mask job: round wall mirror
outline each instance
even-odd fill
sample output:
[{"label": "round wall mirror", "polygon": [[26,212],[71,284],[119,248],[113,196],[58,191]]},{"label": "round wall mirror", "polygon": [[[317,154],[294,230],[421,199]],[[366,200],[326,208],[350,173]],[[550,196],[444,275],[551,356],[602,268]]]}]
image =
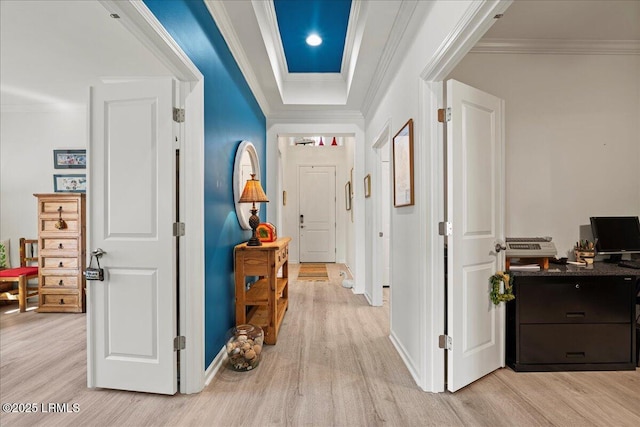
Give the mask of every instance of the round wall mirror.
[{"label": "round wall mirror", "polygon": [[247,180],[251,179],[251,174],[255,174],[255,178],[261,180],[260,171],[260,167],[257,152],[254,145],[249,141],[242,141],[236,151],[233,175],[233,182],[234,200],[237,217],[241,228],[246,230],[250,230],[249,220],[250,214],[249,210],[250,208],[249,204],[243,203],[238,203]]}]

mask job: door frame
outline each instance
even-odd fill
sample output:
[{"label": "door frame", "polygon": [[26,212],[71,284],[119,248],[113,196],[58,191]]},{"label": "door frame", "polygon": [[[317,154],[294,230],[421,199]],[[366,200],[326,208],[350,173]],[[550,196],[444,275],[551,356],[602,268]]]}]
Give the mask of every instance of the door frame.
[{"label": "door frame", "polygon": [[444,137],[442,124],[438,123],[437,108],[443,108],[444,102],[443,83],[447,76],[495,22],[495,15],[502,13],[510,6],[511,0],[487,0],[480,2],[472,2],[463,19],[449,35],[423,69],[419,80],[419,116],[425,125],[418,127],[417,140],[428,142],[423,150],[419,150],[420,159],[416,159],[428,168],[419,179],[426,201],[419,215],[426,220],[425,262],[420,276],[427,286],[423,286],[424,291],[420,297],[422,308],[419,325],[429,325],[421,336],[422,358],[416,362],[420,364],[419,373],[415,372],[415,380],[423,390],[433,392],[444,392],[446,378],[445,351],[439,347],[439,335],[444,335],[445,331],[446,302],[444,284],[444,236],[440,236],[438,222],[444,221],[444,200],[446,190],[444,186]]},{"label": "door frame", "polygon": [[[180,83],[180,105],[187,108],[187,119],[182,129],[181,159],[180,166],[183,172],[180,187],[180,211],[182,216],[181,221],[186,224],[186,234],[180,239],[181,249],[178,262],[180,267],[179,282],[179,317],[178,321],[180,334],[186,338],[186,348],[181,350],[179,373],[180,379],[179,392],[187,394],[200,392],[205,385],[204,351],[204,242],[201,237],[204,233],[204,83],[201,73],[144,3],[140,1],[100,0],[105,9],[120,16],[119,22],[127,29],[172,72],[173,76]],[[91,376],[92,369],[88,366],[87,373]]]},{"label": "door frame", "polygon": [[[388,280],[392,279],[390,259],[385,259],[383,248],[378,233],[383,229],[383,210],[388,209],[389,219],[391,215],[391,203],[389,197],[386,201],[383,197],[382,168],[383,150],[385,150],[387,159],[391,159],[390,151],[391,143],[391,119],[388,119],[384,124],[383,128],[375,139],[372,147],[375,153],[375,159],[376,163],[375,168],[377,178],[374,184],[376,191],[372,191],[372,195],[380,195],[379,199],[374,202],[373,216],[374,215],[372,235],[373,243],[373,258],[375,261],[372,267],[372,284],[371,295],[366,291],[368,290],[365,286],[365,296],[371,306],[383,306],[383,286],[382,279],[384,262],[389,263],[390,276]],[[390,240],[389,244],[390,248],[392,236],[389,236]],[[390,180],[387,184],[391,186]],[[392,287],[390,287],[390,294],[392,291]]]},{"label": "door frame", "polygon": [[333,263],[337,262],[337,230],[338,204],[337,200],[338,196],[338,182],[337,177],[338,165],[336,164],[323,163],[317,164],[308,164],[297,164],[297,170],[296,177],[298,185],[297,186],[297,210],[296,215],[297,223],[296,221],[298,244],[298,262],[302,264],[302,252],[300,224],[299,221],[301,206],[302,192],[300,188],[300,173],[303,168],[326,167],[331,167],[334,171],[334,199],[333,203],[334,217],[333,235],[334,247],[334,259]]}]

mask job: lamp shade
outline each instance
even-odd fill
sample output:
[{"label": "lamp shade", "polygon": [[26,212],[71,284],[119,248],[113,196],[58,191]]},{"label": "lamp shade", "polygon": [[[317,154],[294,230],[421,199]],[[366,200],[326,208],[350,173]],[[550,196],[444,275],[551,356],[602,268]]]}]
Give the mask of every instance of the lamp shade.
[{"label": "lamp shade", "polygon": [[242,203],[268,202],[269,201],[261,186],[260,181],[255,179],[255,174],[251,174],[251,179],[247,180],[243,192],[238,202]]}]

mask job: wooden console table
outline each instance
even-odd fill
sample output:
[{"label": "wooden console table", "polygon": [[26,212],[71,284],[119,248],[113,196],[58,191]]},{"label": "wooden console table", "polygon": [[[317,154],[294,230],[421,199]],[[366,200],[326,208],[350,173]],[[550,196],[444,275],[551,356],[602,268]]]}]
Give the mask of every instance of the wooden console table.
[{"label": "wooden console table", "polygon": [[[264,343],[269,344],[276,344],[279,330],[288,306],[288,245],[291,239],[286,237],[269,243],[263,242],[262,246],[249,246],[245,243],[236,246],[234,250],[235,266],[236,316],[236,325],[248,323],[259,326],[265,331]],[[247,289],[246,276],[256,276],[260,278]],[[278,272],[282,268],[282,276],[278,278]]]}]

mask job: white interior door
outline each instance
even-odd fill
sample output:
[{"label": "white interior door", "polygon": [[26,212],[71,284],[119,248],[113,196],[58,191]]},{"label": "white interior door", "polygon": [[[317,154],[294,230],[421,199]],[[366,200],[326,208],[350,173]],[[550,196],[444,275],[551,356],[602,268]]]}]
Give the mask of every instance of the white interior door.
[{"label": "white interior door", "polygon": [[88,386],[95,387],[172,394],[177,391],[177,354],[172,347],[177,328],[176,283],[176,245],[172,229],[175,218],[175,157],[172,112],[175,88],[173,79],[155,79],[123,83],[99,84],[91,89],[91,122],[90,126],[88,198],[89,202],[88,250],[100,248],[107,252],[100,261],[105,272],[103,281],[87,281]]},{"label": "white interior door", "polygon": [[334,166],[299,166],[299,237],[300,251],[299,258],[300,262],[326,262],[331,263],[335,262],[336,252],[335,243],[336,221],[336,197],[335,192],[336,172]]},{"label": "white interior door", "polygon": [[448,80],[446,87],[447,107],[451,109],[451,120],[447,122],[447,220],[452,223],[452,234],[448,239],[448,281],[447,334],[451,339],[452,348],[448,353],[447,387],[451,391],[455,391],[504,365],[504,303],[497,307],[490,301],[488,280],[501,266],[501,261],[495,251],[495,242],[504,237],[504,193],[503,126],[504,102],[499,98],[453,80]]}]

